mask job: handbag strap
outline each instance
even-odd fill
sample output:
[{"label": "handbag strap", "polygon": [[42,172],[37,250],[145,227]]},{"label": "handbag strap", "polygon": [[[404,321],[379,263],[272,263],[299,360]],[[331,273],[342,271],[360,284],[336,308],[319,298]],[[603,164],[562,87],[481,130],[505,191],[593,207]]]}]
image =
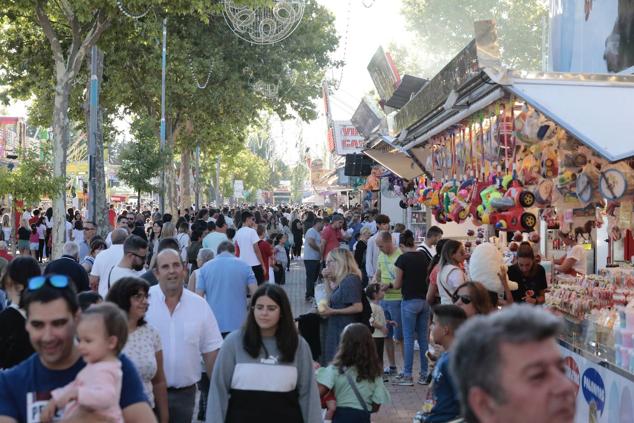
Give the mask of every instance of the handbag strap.
[{"label": "handbag strap", "polygon": [[348,382],[352,389],[358,401],[366,413],[370,413],[370,412],[365,401],[361,395],[356,384],[349,373],[345,372],[344,373]]},{"label": "handbag strap", "polygon": [[[454,297],[453,296],[445,286],[442,282],[442,280],[439,276],[438,281],[438,283],[444,290],[449,297],[450,298]],[[450,274],[454,271],[458,269],[456,266],[455,268],[451,269],[447,274],[446,280],[448,280]]]}]

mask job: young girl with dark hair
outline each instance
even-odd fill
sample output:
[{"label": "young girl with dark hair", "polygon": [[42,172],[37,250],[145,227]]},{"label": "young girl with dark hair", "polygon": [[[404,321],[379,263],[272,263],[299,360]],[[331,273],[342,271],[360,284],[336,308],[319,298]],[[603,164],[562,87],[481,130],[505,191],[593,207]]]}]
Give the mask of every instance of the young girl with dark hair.
[{"label": "young girl with dark hair", "polygon": [[317,379],[320,395],[325,396],[330,392],[334,392],[336,407],[332,421],[334,423],[371,423],[371,413],[378,412],[380,405],[390,401],[390,396],[383,383],[382,370],[370,331],[363,323],[352,323],[347,326],[341,335],[339,347],[332,364],[317,371]]},{"label": "young girl with dark hair", "polygon": [[307,342],[298,335],[288,298],[282,287],[264,283],[254,294],[251,300],[249,312],[244,327],[230,334],[225,340],[216,361],[212,377],[207,410],[206,422],[221,422],[232,423],[256,421],[261,422],[312,422],[321,421],[320,401],[314,377],[312,356]]}]

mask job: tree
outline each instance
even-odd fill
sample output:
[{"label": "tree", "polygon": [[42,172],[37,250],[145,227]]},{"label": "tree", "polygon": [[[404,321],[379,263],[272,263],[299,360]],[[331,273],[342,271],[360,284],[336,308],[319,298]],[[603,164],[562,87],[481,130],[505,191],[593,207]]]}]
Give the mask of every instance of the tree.
[{"label": "tree", "polygon": [[[46,143],[42,143],[39,151],[32,149],[21,150],[18,154],[19,159],[17,167],[10,171],[5,167],[0,167],[0,197],[12,195],[11,207],[14,211],[16,202],[21,201],[28,205],[38,203],[42,198],[47,196],[53,198],[65,189],[65,180],[64,178],[53,175],[53,159],[50,145]],[[10,220],[12,225],[14,220]],[[12,229],[11,234],[15,233]],[[17,243],[11,243],[15,246]]]},{"label": "tree", "polygon": [[291,199],[293,202],[300,203],[303,197],[304,188],[304,184],[309,174],[309,171],[304,163],[297,163],[293,168],[291,172]]},{"label": "tree", "polygon": [[159,187],[151,181],[159,176],[160,170],[164,163],[164,160],[153,132],[152,122],[136,120],[133,130],[135,136],[134,140],[125,144],[122,148],[119,156],[120,166],[117,173],[119,178],[135,190],[138,194],[137,209],[141,211],[141,194],[155,191]]},{"label": "tree", "polygon": [[547,17],[546,1],[540,0],[528,0],[520,2],[511,0],[402,0],[402,13],[406,20],[409,29],[415,32],[419,37],[417,49],[424,52],[426,73],[425,77],[432,77],[474,37],[473,21],[484,19],[496,19],[503,63],[512,68],[527,70],[541,70],[542,44],[542,31],[543,19]]}]

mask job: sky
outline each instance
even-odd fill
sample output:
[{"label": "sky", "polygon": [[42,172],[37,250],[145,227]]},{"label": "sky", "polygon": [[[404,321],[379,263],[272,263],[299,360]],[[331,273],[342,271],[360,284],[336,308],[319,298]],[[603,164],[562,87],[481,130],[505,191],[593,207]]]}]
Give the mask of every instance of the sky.
[{"label": "sky", "polygon": [[[382,45],[385,49],[392,42],[403,44],[411,42],[413,38],[405,28],[405,21],[400,12],[401,0],[318,0],[319,3],[327,8],[335,15],[337,32],[340,37],[339,50],[332,56],[337,60],[345,60],[341,86],[331,97],[331,111],[334,120],[349,120],[360,102],[363,96],[374,88],[372,81],[367,71],[367,65],[378,47]],[[317,99],[316,106],[320,117],[312,122],[303,125],[304,143],[311,149],[309,154],[314,158],[323,158],[326,147],[326,123],[322,99]],[[277,152],[286,163],[293,164],[299,160],[299,152],[294,148],[297,131],[295,122],[285,124],[283,132],[281,122],[274,122],[273,133]],[[349,22],[349,27],[346,54],[344,59],[345,31]],[[365,7],[363,3],[368,4],[373,3],[371,7]],[[334,75],[339,76],[339,70]]]}]

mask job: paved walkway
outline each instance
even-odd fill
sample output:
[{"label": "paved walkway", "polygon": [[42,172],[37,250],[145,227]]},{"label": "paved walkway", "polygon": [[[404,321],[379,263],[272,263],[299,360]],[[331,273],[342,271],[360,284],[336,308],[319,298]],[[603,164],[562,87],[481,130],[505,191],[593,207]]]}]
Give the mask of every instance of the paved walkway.
[{"label": "paved walkway", "polygon": [[[405,387],[388,384],[388,389],[392,398],[391,404],[381,407],[380,411],[373,415],[372,422],[377,423],[411,423],[412,419],[423,403],[426,397],[428,387],[416,384],[414,387]],[[286,284],[284,287],[289,297],[293,311],[295,317],[311,310],[312,305],[304,301],[305,285],[305,271],[302,261],[292,261],[290,273],[287,273]],[[414,363],[414,374],[418,374],[419,363],[417,354]],[[399,369],[402,361],[397,358]],[[384,361],[387,362],[387,356]]]},{"label": "paved walkway", "polygon": [[[391,403],[381,407],[380,411],[372,416],[372,423],[411,423],[414,416],[423,403],[426,397],[428,387],[416,384],[412,387],[395,386],[388,383],[387,386],[392,398]],[[284,287],[289,297],[293,311],[295,317],[310,311],[315,306],[304,301],[305,285],[305,270],[302,261],[293,261],[291,264],[291,270],[287,275]],[[417,358],[415,358],[414,365],[414,374],[418,374],[419,363]],[[198,409],[196,405],[193,423],[199,422],[195,418]],[[397,364],[401,367],[402,361],[397,356]],[[195,402],[198,404],[198,397]]]}]

